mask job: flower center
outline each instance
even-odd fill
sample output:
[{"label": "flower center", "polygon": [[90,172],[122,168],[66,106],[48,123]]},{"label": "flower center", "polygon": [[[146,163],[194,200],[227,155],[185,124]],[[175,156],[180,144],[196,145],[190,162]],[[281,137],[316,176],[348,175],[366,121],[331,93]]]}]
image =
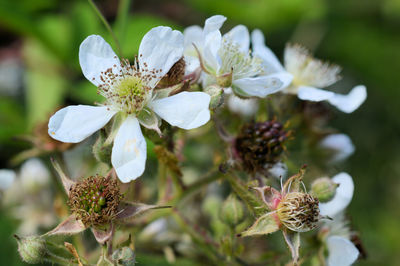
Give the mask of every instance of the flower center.
[{"label": "flower center", "polygon": [[143,109],[151,95],[150,94],[151,88],[149,88],[148,84],[155,72],[149,72],[146,70],[139,70],[137,66],[136,62],[131,66],[127,60],[121,62],[119,73],[113,73],[113,69],[108,69],[104,72],[101,73],[101,79],[103,83],[98,87],[98,93],[106,98],[107,100],[106,104],[111,108],[118,111],[121,111],[127,114],[136,113]]},{"label": "flower center", "polygon": [[277,211],[278,216],[282,224],[288,228],[293,231],[300,232],[305,232],[311,230],[316,227],[317,223],[319,220],[319,208],[318,206],[319,200],[313,197],[309,194],[298,192],[291,192],[285,196],[283,200],[278,204]]},{"label": "flower center", "polygon": [[228,38],[224,38],[222,45],[219,51],[219,54],[221,58],[221,67],[218,74],[221,75],[233,72],[233,80],[248,77],[252,77],[257,75],[261,73],[263,69],[262,66],[262,61],[260,58],[251,56],[250,51],[244,52],[240,50],[240,45],[234,42]]}]

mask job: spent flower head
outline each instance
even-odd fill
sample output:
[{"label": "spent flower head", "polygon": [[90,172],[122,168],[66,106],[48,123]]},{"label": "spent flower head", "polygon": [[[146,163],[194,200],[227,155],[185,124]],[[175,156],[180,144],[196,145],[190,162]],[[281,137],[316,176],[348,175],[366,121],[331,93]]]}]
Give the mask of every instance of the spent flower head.
[{"label": "spent flower head", "polygon": [[291,84],[283,89],[282,92],[297,95],[299,99],[317,102],[326,101],[333,105],[343,112],[350,113],[354,111],[365,101],[367,96],[366,87],[362,85],[356,86],[346,95],[336,93],[321,89],[336,83],[340,78],[340,67],[336,65],[327,63],[313,57],[307,49],[299,45],[287,45],[284,54],[284,67],[279,61],[276,56],[265,44],[263,33],[259,30],[254,30],[252,34],[252,41],[254,54],[262,58],[265,71],[276,73],[287,72],[293,77]]},{"label": "spent flower head", "polygon": [[257,192],[266,206],[270,211],[257,219],[253,225],[238,236],[248,236],[269,234],[279,230],[281,230],[291,252],[294,263],[297,263],[299,256],[299,248],[300,246],[299,233],[306,232],[311,230],[317,227],[318,223],[322,217],[319,210],[319,200],[306,192],[302,179],[306,168],[304,166],[299,173],[289,178],[279,191],[269,186],[252,188]]}]

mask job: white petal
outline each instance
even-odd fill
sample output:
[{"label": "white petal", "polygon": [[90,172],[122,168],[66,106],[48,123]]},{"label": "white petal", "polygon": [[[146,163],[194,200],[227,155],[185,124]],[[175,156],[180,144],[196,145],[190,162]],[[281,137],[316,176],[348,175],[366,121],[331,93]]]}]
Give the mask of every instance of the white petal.
[{"label": "white petal", "polygon": [[352,177],[349,174],[342,172],[333,177],[332,180],[334,183],[339,184],[336,190],[335,196],[329,202],[325,203],[320,203],[319,206],[321,215],[325,215],[330,217],[334,217],[337,214],[344,210],[350,203],[352,199],[354,191],[354,185]]},{"label": "white petal", "polygon": [[16,175],[14,171],[12,170],[4,169],[0,169],[0,190],[5,190],[9,188],[14,182],[16,178]]},{"label": "white petal", "polygon": [[116,171],[119,179],[124,183],[134,180],[143,174],[147,155],[147,148],[145,139],[141,131],[138,119],[130,115],[123,123],[119,129],[114,141],[114,144],[112,150],[112,159],[111,157],[112,164]]},{"label": "white petal", "polygon": [[259,106],[258,101],[258,100],[253,98],[245,99],[240,98],[232,94],[228,99],[228,106],[231,111],[240,115],[247,117],[253,116],[257,111]]},{"label": "white petal", "polygon": [[221,15],[214,15],[206,20],[205,23],[204,30],[204,34],[206,35],[210,32],[215,31],[220,29],[225,21],[226,21],[226,17],[225,17]]},{"label": "white petal", "polygon": [[95,35],[89,35],[81,44],[79,50],[79,60],[84,76],[96,86],[103,83],[100,79],[100,74],[108,69],[112,69],[114,74],[119,74],[120,66],[120,62],[117,56],[114,52],[111,47],[101,36]]},{"label": "white petal", "polygon": [[268,73],[281,72],[286,70],[284,68],[274,53],[265,45],[263,33],[258,29],[257,29],[252,32],[251,37],[252,40],[253,54],[257,56],[263,60],[263,64],[266,72]]},{"label": "white petal", "polygon": [[108,107],[98,107],[83,105],[77,105],[75,106],[69,106],[58,111],[50,118],[48,126],[48,132],[51,137],[62,142],[73,143],[80,142],[104,126],[113,116],[117,112],[108,110]]},{"label": "white petal", "polygon": [[234,89],[235,92],[243,96],[254,96],[263,98],[270,94],[276,93],[286,87],[291,82],[292,78],[290,74],[283,72],[275,73],[270,75],[257,77],[253,78],[245,78],[233,81]]},{"label": "white petal", "polygon": [[360,105],[366,100],[367,96],[366,86],[360,85],[355,87],[347,95],[337,94],[332,98],[328,100],[329,102],[343,112],[348,113],[350,113],[354,111],[359,108]]},{"label": "white petal", "polygon": [[227,33],[224,36],[224,38],[228,38],[235,43],[239,44],[240,50],[240,51],[244,52],[248,52],[250,47],[250,38],[248,30],[244,25],[238,25],[232,29]]},{"label": "white petal", "polygon": [[146,33],[141,42],[139,49],[139,62],[141,70],[145,70],[146,69],[150,71],[157,70],[161,70],[155,74],[157,77],[150,86],[155,86],[158,80],[162,78],[170,69],[183,55],[183,37],[182,33],[176,30],[173,30],[168,27],[160,26],[152,29]]},{"label": "white petal", "polygon": [[359,255],[359,251],[351,241],[345,238],[338,236],[329,236],[326,241],[328,248],[329,253],[327,262],[328,266],[348,266],[354,263],[357,259]]},{"label": "white petal", "polygon": [[203,50],[201,55],[206,68],[211,72],[215,74],[219,69],[220,65],[220,61],[218,56],[218,52],[221,46],[222,42],[222,37],[220,32],[218,31],[213,31],[205,36],[205,41]]},{"label": "white petal", "polygon": [[199,127],[203,125],[208,122],[210,118],[209,105],[210,101],[210,97],[208,94],[201,92],[182,92],[175,95],[154,101],[151,103],[151,107],[159,116],[170,124],[184,129],[191,129]]},{"label": "white petal", "polygon": [[183,33],[184,39],[185,55],[187,49],[190,49],[190,51],[194,50],[193,44],[194,42],[197,46],[200,42],[201,43],[204,41],[202,37],[203,37],[203,30],[200,26],[194,25],[196,26],[191,26],[186,28]]},{"label": "white petal", "polygon": [[354,153],[355,149],[355,148],[350,138],[350,137],[345,134],[331,134],[326,137],[320,142],[320,146],[326,149],[329,149],[334,151],[335,153],[332,159],[335,162],[344,160]]},{"label": "white petal", "polygon": [[333,93],[333,92],[315,88],[313,87],[300,86],[298,90],[298,98],[302,100],[314,101],[317,102],[327,100],[333,97],[334,97],[335,93]]}]

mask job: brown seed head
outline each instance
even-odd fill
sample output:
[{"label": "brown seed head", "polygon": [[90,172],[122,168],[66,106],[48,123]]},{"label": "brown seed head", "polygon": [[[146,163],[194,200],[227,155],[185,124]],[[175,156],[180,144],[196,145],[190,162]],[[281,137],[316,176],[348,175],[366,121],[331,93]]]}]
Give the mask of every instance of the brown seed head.
[{"label": "brown seed head", "polygon": [[83,179],[72,186],[69,193],[69,199],[68,203],[72,212],[76,215],[77,219],[81,220],[86,227],[105,225],[115,218],[118,210],[118,206],[122,198],[119,187],[116,180],[115,180],[110,177],[104,177],[97,175]]}]

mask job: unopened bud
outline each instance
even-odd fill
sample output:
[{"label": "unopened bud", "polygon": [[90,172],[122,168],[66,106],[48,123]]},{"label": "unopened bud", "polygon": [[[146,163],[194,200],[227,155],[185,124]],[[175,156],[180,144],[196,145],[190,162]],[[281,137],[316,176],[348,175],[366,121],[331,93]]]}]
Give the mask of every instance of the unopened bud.
[{"label": "unopened bud", "polygon": [[211,85],[204,89],[204,93],[205,92],[211,96],[210,104],[210,108],[213,109],[215,109],[219,107],[223,104],[224,101],[223,90],[220,86],[216,85]]},{"label": "unopened bud", "polygon": [[21,238],[16,235],[14,235],[18,243],[18,251],[23,261],[30,264],[37,264],[43,261],[44,257],[48,253],[45,240],[39,237],[35,236],[33,237]]},{"label": "unopened bud", "polygon": [[230,72],[217,77],[217,84],[222,87],[224,88],[228,88],[231,87],[232,83],[232,72]]},{"label": "unopened bud", "polygon": [[95,157],[99,162],[103,162],[104,163],[109,164],[111,160],[111,156],[112,146],[111,144],[105,144],[106,139],[105,132],[102,130],[101,130],[98,138],[93,146],[93,148],[92,150]]},{"label": "unopened bud", "polygon": [[226,224],[232,227],[236,226],[238,224],[243,220],[244,216],[244,212],[242,203],[232,194],[222,203],[220,214],[220,219]]},{"label": "unopened bud", "polygon": [[135,265],[136,262],[135,255],[134,251],[128,247],[123,247],[114,251],[114,252],[112,255],[112,260],[119,266],[131,266]]},{"label": "unopened bud", "polygon": [[336,192],[336,188],[338,187],[338,184],[334,183],[330,178],[326,177],[316,179],[312,184],[311,189],[311,194],[319,199],[320,202],[327,202],[331,200],[334,196]]}]

